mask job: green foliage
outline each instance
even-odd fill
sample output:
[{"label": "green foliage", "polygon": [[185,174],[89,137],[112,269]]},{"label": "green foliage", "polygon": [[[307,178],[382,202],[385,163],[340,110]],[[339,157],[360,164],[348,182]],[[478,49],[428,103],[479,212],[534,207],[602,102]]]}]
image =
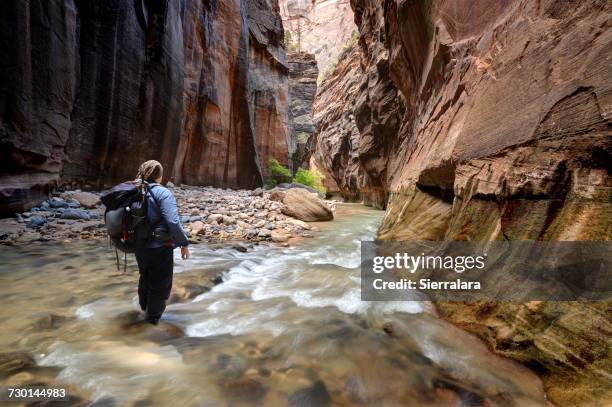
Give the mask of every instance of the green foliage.
[{"label": "green foliage", "polygon": [[275,180],[271,178],[268,178],[265,183],[265,187],[266,189],[270,189],[274,188],[277,184]]},{"label": "green foliage", "polygon": [[324,194],[326,191],[323,185],[324,178],[322,174],[316,170],[306,170],[302,168],[299,168],[294,177],[293,182],[308,186],[313,188]]},{"label": "green foliage", "polygon": [[267,188],[272,188],[280,183],[291,182],[291,173],[289,169],[283,166],[274,158],[269,158],[269,177],[266,183]]},{"label": "green foliage", "polygon": [[273,188],[281,183],[287,183],[294,182],[311,187],[324,194],[327,191],[323,185],[324,177],[320,172],[315,169],[311,170],[306,170],[302,168],[298,169],[295,175],[292,179],[290,170],[282,165],[274,158],[269,159],[268,173],[269,175],[265,185],[269,189]]}]

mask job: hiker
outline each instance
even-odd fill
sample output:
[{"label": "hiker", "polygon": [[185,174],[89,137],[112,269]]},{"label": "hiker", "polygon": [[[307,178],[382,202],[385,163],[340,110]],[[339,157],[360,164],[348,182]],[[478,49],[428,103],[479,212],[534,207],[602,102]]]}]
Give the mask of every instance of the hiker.
[{"label": "hiker", "polygon": [[144,181],[149,183],[149,193],[147,193],[147,217],[155,235],[161,237],[153,239],[137,250],[135,254],[139,269],[140,276],[138,289],[139,305],[144,312],[146,321],[153,324],[157,324],[163,313],[171,291],[173,275],[173,248],[180,247],[182,259],[186,260],[191,256],[188,247],[188,239],[183,229],[179,219],[176,201],[172,193],[162,185],[163,167],[158,161],[150,160],[143,163],[139,168],[136,181]]}]

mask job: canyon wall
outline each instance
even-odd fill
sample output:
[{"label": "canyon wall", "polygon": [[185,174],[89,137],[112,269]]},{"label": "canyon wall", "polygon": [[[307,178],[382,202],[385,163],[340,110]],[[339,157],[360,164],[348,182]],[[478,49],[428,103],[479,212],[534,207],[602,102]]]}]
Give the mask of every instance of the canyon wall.
[{"label": "canyon wall", "polygon": [[361,56],[359,48],[353,45],[340,56],[337,66],[319,86],[313,109],[314,121],[316,125],[316,131],[311,142],[315,146],[310,166],[318,169],[325,177],[325,183],[326,191],[331,194],[339,193],[349,200],[359,200],[365,187],[360,171],[358,152],[360,135],[355,123],[353,111],[359,90],[360,80],[362,74],[360,62]]},{"label": "canyon wall", "polygon": [[315,132],[315,128],[313,120],[313,102],[316,94],[318,71],[316,60],[313,54],[302,52],[287,52],[287,63],[289,67],[289,86],[291,102],[291,112],[293,127],[293,138],[296,142],[296,150],[292,161],[295,169],[300,166],[307,166],[312,152],[312,136]]},{"label": "canyon wall", "polygon": [[349,0],[280,0],[280,11],[285,29],[285,41],[289,50],[314,54],[316,58],[320,75],[324,75],[335,64],[337,56],[356,30]]},{"label": "canyon wall", "polygon": [[[387,206],[379,237],[387,240],[608,240],[612,237],[612,184],[610,180],[611,126],[612,108],[610,3],[603,0],[577,1],[465,1],[350,0],[360,34],[357,50],[359,65],[344,58],[322,84],[319,94],[329,102],[318,101],[315,110],[318,127],[314,156],[317,166],[324,167],[347,198],[378,192],[369,201]],[[609,303],[538,302],[521,304],[495,303],[438,303],[440,314],[483,338],[494,351],[522,361],[543,374],[551,400],[567,405],[610,399],[609,387],[611,360],[608,343],[612,325]],[[347,95],[346,88],[358,91]]]},{"label": "canyon wall", "polygon": [[254,187],[262,184],[270,155],[289,166],[296,148],[291,122],[287,67],[283,42],[283,30],[277,0],[233,0],[218,2],[199,0],[129,2],[114,0],[104,2],[64,0],[22,2],[15,0],[0,3],[1,49],[0,140],[2,147],[2,168],[0,172],[0,214],[7,215],[26,208],[42,198],[58,183],[74,183],[85,187],[98,188],[133,177],[139,164],[146,159],[159,159],[166,169],[165,178],[188,184],[208,184],[224,187]]}]

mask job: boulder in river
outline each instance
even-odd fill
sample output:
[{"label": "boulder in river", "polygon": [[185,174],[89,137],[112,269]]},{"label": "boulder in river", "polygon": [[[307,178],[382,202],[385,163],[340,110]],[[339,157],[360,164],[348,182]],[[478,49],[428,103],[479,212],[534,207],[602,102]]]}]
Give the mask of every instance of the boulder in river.
[{"label": "boulder in river", "polygon": [[330,208],[326,205],[324,201],[315,194],[301,188],[294,188],[285,192],[285,196],[282,202],[283,204],[282,213],[286,215],[306,222],[319,221],[326,221],[333,220],[333,214]]}]

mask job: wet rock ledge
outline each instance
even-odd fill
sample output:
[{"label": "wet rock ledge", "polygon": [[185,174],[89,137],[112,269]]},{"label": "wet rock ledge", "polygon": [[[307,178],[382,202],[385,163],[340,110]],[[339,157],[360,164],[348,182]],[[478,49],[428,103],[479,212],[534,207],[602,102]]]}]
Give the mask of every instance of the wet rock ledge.
[{"label": "wet rock ledge", "polygon": [[[315,190],[294,184],[283,184],[272,190],[235,190],[181,185],[176,187],[169,182],[168,186],[176,197],[181,221],[192,243],[237,241],[254,242],[270,241],[283,244],[295,237],[312,237],[311,232],[316,228],[306,222],[332,220],[335,202],[324,200]],[[106,239],[104,223],[104,207],[99,198],[100,193],[75,190],[54,193],[52,197],[26,212],[16,214],[13,218],[0,219],[0,245],[24,244],[36,241],[62,241],[76,239]]]}]

